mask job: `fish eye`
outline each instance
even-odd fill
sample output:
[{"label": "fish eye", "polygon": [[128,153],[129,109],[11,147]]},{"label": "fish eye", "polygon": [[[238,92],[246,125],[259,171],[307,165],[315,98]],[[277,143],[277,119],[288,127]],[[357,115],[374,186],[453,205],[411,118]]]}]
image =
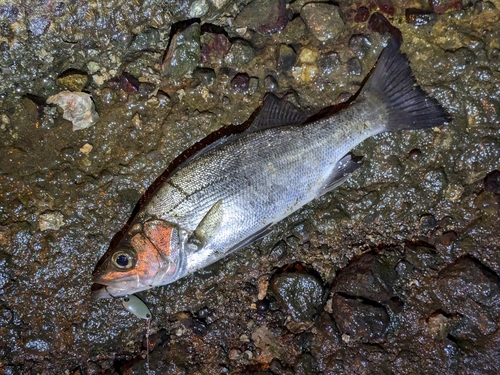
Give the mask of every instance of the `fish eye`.
[{"label": "fish eye", "polygon": [[128,251],[124,250],[120,250],[115,252],[112,256],[111,260],[114,266],[121,270],[125,270],[129,269],[133,266],[135,262],[135,257]]}]

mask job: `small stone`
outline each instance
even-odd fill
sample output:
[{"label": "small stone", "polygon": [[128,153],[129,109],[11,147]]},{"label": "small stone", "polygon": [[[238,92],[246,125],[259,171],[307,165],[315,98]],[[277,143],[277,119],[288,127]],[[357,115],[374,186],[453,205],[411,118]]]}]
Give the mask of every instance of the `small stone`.
[{"label": "small stone", "polygon": [[368,20],[370,13],[367,7],[362,6],[360,7],[359,7],[354,17],[354,21],[360,23],[365,22]]},{"label": "small stone", "polygon": [[29,30],[33,35],[33,36],[37,37],[41,35],[47,31],[50,25],[50,18],[41,17],[37,17],[37,18],[32,19],[29,24]]},{"label": "small stone", "polygon": [[297,56],[293,48],[285,44],[281,44],[280,46],[278,64],[278,70],[283,71],[291,69],[295,63],[297,59]]},{"label": "small stone", "polygon": [[57,82],[65,88],[71,91],[82,91],[87,84],[89,78],[87,73],[85,72],[73,69],[69,69],[64,72],[58,77]]},{"label": "small stone", "polygon": [[369,51],[371,47],[371,43],[369,39],[364,35],[361,34],[357,34],[352,36],[351,37],[348,44],[350,51],[360,58],[363,58]]},{"label": "small stone", "polygon": [[435,23],[437,19],[437,15],[434,13],[426,12],[419,9],[406,9],[405,12],[406,22],[411,25],[416,26],[422,26]]},{"label": "small stone", "polygon": [[143,51],[147,50],[156,49],[157,45],[161,41],[161,37],[159,31],[155,28],[149,28],[140,34],[135,35],[133,39],[129,48],[130,51]]},{"label": "small stone", "polygon": [[311,321],[316,312],[316,308],[321,304],[322,294],[323,294],[321,282],[313,276],[309,274],[301,272],[293,272],[276,275],[271,282],[271,290],[282,306],[287,309],[295,320],[299,322],[307,321]]},{"label": "small stone", "polygon": [[319,54],[318,52],[307,48],[302,48],[299,55],[299,61],[302,63],[307,64],[311,64],[315,63],[318,58]]},{"label": "small stone", "polygon": [[201,35],[201,41],[202,45],[201,50],[201,63],[205,65],[210,65],[219,66],[223,63],[224,57],[230,49],[231,44],[227,38],[224,34],[208,33],[208,32]]},{"label": "small stone", "polygon": [[208,5],[206,1],[207,0],[197,0],[192,3],[192,4],[189,12],[190,18],[199,18],[205,15],[208,11]]},{"label": "small stone", "polygon": [[496,170],[494,170],[494,171],[488,174],[484,180],[484,190],[491,193],[496,194],[500,194],[500,171]]},{"label": "small stone", "polygon": [[66,223],[64,221],[64,217],[60,212],[56,211],[52,211],[54,212],[46,212],[42,214],[40,214],[39,219],[39,225],[40,231],[51,230],[59,230],[61,226],[62,226]]},{"label": "small stone", "polygon": [[88,68],[90,74],[93,74],[99,71],[100,69],[100,67],[98,63],[93,61],[89,61],[87,64],[87,68]]},{"label": "small stone", "polygon": [[[385,338],[389,322],[389,316],[386,310],[383,306],[372,303],[367,303],[358,298],[348,298],[335,293],[333,298],[332,307],[334,319],[341,332],[348,335],[349,339],[352,337],[361,339],[364,342],[368,342],[372,343],[379,342]],[[346,342],[343,335],[342,339]]]},{"label": "small stone", "polygon": [[462,195],[465,189],[462,185],[455,184],[449,186],[446,191],[445,196],[447,200],[454,201],[458,200]]},{"label": "small stone", "polygon": [[421,216],[419,223],[420,224],[420,228],[425,232],[426,232],[433,229],[437,227],[437,222],[434,216],[430,214],[426,214]]},{"label": "small stone", "polygon": [[393,16],[395,11],[394,5],[392,1],[393,0],[376,0],[376,4],[378,5],[379,10],[383,13]]},{"label": "small stone", "polygon": [[250,79],[247,73],[239,73],[231,80],[231,85],[234,91],[244,93],[248,92],[249,88],[249,81]]},{"label": "small stone", "polygon": [[235,360],[239,359],[241,355],[241,351],[237,349],[231,349],[228,356],[230,360]]},{"label": "small stone", "polygon": [[478,195],[474,201],[475,206],[487,214],[494,215],[498,213],[500,208],[500,203],[498,198],[491,192],[487,191],[483,191]]},{"label": "small stone", "polygon": [[382,35],[387,33],[391,35],[398,41],[402,42],[402,35],[400,30],[395,27],[380,13],[376,11],[370,18],[368,25],[370,30],[378,33]]},{"label": "small stone", "polygon": [[91,144],[87,143],[80,148],[80,152],[86,155],[87,155],[92,151],[93,147]]},{"label": "small stone", "polygon": [[200,59],[200,26],[198,23],[194,23],[185,29],[179,32],[174,35],[166,55],[162,64],[162,69],[167,78],[173,79],[175,81],[181,79],[186,75],[192,73],[198,64]]},{"label": "small stone", "polygon": [[237,39],[231,46],[229,51],[225,58],[226,63],[236,67],[241,67],[245,65],[255,58],[256,54],[254,49],[251,44],[241,39]]},{"label": "small stone", "polygon": [[63,91],[46,99],[48,104],[55,104],[59,106],[63,109],[63,118],[73,122],[73,131],[87,128],[95,124],[99,118],[94,108],[94,104],[89,94],[80,92]]},{"label": "small stone", "polygon": [[264,82],[264,86],[267,92],[274,92],[278,88],[278,84],[276,80],[272,75],[269,75],[265,77]]},{"label": "small stone", "polygon": [[301,10],[300,15],[311,32],[318,40],[325,41],[334,38],[339,35],[344,27],[344,23],[340,15],[338,6],[324,3],[310,3],[303,6]]},{"label": "small stone", "polygon": [[357,58],[352,58],[347,61],[347,67],[349,74],[359,76],[362,74],[362,69],[360,60]]},{"label": "small stone", "polygon": [[288,17],[285,0],[254,0],[244,7],[235,19],[233,24],[234,28],[248,28],[263,34],[273,34],[284,29],[288,21]]},{"label": "small stone", "polygon": [[462,8],[462,4],[461,0],[431,0],[430,2],[433,12],[439,14],[444,14],[446,11],[451,10],[459,10]]}]

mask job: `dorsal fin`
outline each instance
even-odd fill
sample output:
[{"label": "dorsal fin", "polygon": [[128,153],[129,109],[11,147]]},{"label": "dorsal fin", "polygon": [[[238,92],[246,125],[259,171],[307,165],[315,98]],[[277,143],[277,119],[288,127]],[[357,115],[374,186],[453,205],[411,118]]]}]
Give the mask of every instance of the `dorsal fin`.
[{"label": "dorsal fin", "polygon": [[303,111],[295,106],[290,102],[278,97],[271,93],[269,93],[265,98],[262,109],[260,111],[252,124],[246,131],[246,133],[257,131],[289,124],[299,124],[304,122],[307,117]]}]

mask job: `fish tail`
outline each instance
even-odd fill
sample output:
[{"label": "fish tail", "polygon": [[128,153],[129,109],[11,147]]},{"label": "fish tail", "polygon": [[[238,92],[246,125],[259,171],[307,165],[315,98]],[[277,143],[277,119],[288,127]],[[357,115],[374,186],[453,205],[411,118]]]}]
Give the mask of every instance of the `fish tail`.
[{"label": "fish tail", "polygon": [[398,42],[391,40],[380,56],[373,72],[360,95],[366,98],[375,98],[384,105],[389,119],[381,131],[392,131],[396,130],[429,128],[448,124],[451,120],[450,116],[437,100],[428,96],[415,81],[410,65],[406,56],[400,52]]}]

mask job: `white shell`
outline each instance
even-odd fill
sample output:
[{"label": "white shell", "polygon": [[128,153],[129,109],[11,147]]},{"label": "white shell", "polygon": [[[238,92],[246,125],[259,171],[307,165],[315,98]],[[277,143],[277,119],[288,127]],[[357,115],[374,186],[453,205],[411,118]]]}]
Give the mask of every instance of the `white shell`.
[{"label": "white shell", "polygon": [[62,91],[57,94],[52,96],[47,99],[47,104],[56,104],[62,108],[64,112],[63,114],[63,118],[73,122],[73,131],[87,128],[95,124],[99,118],[94,108],[94,104],[89,94],[81,92]]}]

